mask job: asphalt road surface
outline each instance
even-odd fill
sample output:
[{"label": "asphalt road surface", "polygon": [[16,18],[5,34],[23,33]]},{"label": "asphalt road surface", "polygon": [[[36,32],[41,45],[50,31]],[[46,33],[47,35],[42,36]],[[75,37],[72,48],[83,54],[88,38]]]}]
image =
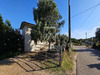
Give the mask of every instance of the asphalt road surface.
[{"label": "asphalt road surface", "polygon": [[76,49],[77,53],[77,65],[76,69],[77,67],[77,71],[76,75],[100,75],[100,51],[98,50],[87,48],[84,46],[75,46],[74,48]]}]

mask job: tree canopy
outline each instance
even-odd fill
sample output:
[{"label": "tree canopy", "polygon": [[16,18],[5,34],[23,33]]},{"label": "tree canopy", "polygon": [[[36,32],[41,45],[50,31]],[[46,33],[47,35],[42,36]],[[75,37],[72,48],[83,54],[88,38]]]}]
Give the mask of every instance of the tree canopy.
[{"label": "tree canopy", "polygon": [[[58,10],[56,3],[52,0],[39,0],[37,4],[37,8],[34,8],[33,11],[34,19],[36,23],[36,27],[33,29],[32,30],[32,39],[35,40],[33,39],[37,40],[33,37],[37,36],[38,41],[39,39],[43,40],[45,38],[43,37],[47,37],[44,35],[44,33],[46,34],[50,33],[54,33],[50,31],[52,31],[52,29],[49,28],[49,27],[55,27],[56,31],[55,34],[60,31],[60,27],[63,26],[63,25],[65,21],[60,19],[62,19],[62,17]],[[46,29],[45,29],[47,26],[49,29],[47,31],[49,32],[46,32],[48,33],[44,32]],[[35,34],[33,33],[37,33],[37,35]],[[49,36],[51,35],[46,36],[48,37]],[[34,35],[36,36],[33,36]]]},{"label": "tree canopy", "polygon": [[56,37],[56,44],[59,48],[62,44],[63,48],[65,48],[69,45],[67,45],[68,39],[67,35],[63,35],[65,34],[61,35],[59,33]]},{"label": "tree canopy", "polygon": [[22,36],[17,29],[15,31],[11,26],[11,24],[9,20],[6,20],[6,22],[4,24],[2,16],[0,15],[0,59],[2,59],[1,55],[2,57],[2,55],[6,55],[8,57],[13,54],[17,52],[25,50],[23,49],[24,47],[24,41]]},{"label": "tree canopy", "polygon": [[10,27],[11,25],[10,21],[7,19],[5,23],[7,25]]},{"label": "tree canopy", "polygon": [[99,42],[100,40],[100,28],[97,28],[96,33],[96,37],[98,40]]}]

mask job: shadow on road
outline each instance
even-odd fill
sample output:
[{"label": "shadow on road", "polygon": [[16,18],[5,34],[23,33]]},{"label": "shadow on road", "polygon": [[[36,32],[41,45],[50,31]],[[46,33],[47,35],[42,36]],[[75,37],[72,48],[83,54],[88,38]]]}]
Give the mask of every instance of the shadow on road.
[{"label": "shadow on road", "polygon": [[[90,54],[90,56],[97,56],[98,58],[96,59],[100,61],[100,50],[97,50],[88,48],[86,49],[80,49],[75,51],[78,52],[83,52],[81,53],[85,52],[89,52]],[[87,65],[88,67],[93,68],[98,68],[96,69],[100,70],[100,63],[96,64],[93,64]],[[92,61],[91,60],[91,62],[92,62]]]},{"label": "shadow on road", "polygon": [[100,64],[89,64],[91,65],[87,65],[91,68],[98,68],[96,69],[100,70]]},{"label": "shadow on road", "polygon": [[77,52],[90,52],[91,54],[91,56],[98,56],[98,60],[100,60],[100,50],[98,50],[87,48],[89,49],[85,49],[75,50]]}]

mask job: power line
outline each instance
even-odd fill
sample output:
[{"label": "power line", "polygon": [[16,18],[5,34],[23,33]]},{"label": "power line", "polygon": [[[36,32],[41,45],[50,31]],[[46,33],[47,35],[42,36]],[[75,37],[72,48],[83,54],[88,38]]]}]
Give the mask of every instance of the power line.
[{"label": "power line", "polygon": [[[92,9],[93,9],[89,15],[84,21],[82,24],[84,24],[89,18],[92,14],[96,7],[100,5],[100,3],[96,5],[83,11],[77,14],[72,16],[71,18],[73,18],[77,16],[86,12]],[[82,26],[81,24],[79,28]]]},{"label": "power line", "polygon": [[88,16],[83,22],[80,26],[79,28],[84,25],[84,24],[89,18],[92,14],[96,7],[95,7]]},{"label": "power line", "polygon": [[89,18],[92,14],[96,7],[91,11],[91,12],[87,18],[85,19],[83,23],[85,23]]},{"label": "power line", "polygon": [[77,14],[72,16],[72,18],[77,16],[90,10],[94,8],[95,8],[100,5],[100,3],[92,7],[81,12]]}]

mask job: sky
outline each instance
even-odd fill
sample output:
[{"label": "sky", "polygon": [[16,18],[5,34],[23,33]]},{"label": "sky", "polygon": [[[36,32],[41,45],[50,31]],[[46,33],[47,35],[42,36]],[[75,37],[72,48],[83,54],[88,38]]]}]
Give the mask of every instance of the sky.
[{"label": "sky", "polygon": [[[0,0],[0,14],[2,15],[4,23],[6,19],[10,20],[11,24],[13,28],[19,29],[22,22],[24,21],[35,24],[33,13],[33,8],[36,8],[37,6],[37,4],[38,0]],[[71,32],[72,38],[76,38],[78,39],[82,38],[82,39],[86,38],[85,32],[86,33],[87,31],[87,37],[89,38],[95,36],[95,34],[96,28],[100,27],[100,5],[98,6],[94,9],[92,9],[79,15],[75,17],[71,18]],[[83,11],[96,5],[100,3],[100,0],[71,0],[71,16],[75,15]],[[64,27],[61,28],[61,32],[59,33],[68,35],[68,0],[54,0],[57,4],[57,6],[59,10],[60,13],[65,21]]]}]

